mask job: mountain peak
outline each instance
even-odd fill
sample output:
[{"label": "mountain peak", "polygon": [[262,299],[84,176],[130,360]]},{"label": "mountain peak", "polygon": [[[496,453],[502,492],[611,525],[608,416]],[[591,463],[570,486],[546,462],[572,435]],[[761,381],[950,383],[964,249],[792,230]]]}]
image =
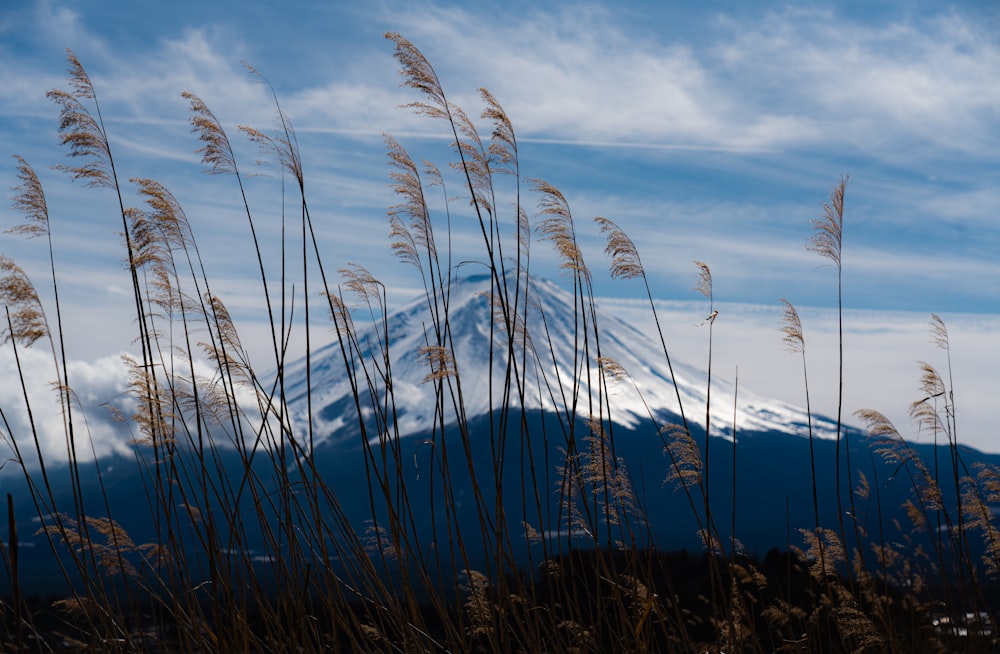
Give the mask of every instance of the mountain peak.
[{"label": "mountain peak", "polygon": [[[466,420],[505,406],[512,408],[568,413],[573,410],[584,418],[599,405],[615,422],[633,428],[680,422],[677,386],[688,420],[704,420],[708,374],[673,357],[672,376],[658,334],[647,334],[596,306],[591,313],[589,299],[577,297],[551,280],[506,275],[506,292],[497,294],[491,274],[475,273],[453,278],[446,288],[416,298],[378,323],[355,333],[351,348],[353,369],[368,377],[358,386],[366,419],[387,408],[396,416],[391,423],[401,436],[416,435],[436,423],[435,412],[440,410],[434,379],[444,383],[445,423],[457,421],[456,399]],[[312,354],[312,423],[319,440],[341,441],[358,421],[353,388],[346,374],[340,347],[336,343]],[[736,403],[736,432],[780,432],[808,437],[810,417],[802,409],[740,389]],[[712,376],[711,435],[732,438],[734,385],[728,380]],[[289,367],[289,407],[299,420],[307,420],[304,360]],[[837,425],[829,419],[812,416],[812,433],[818,437],[834,437]],[[507,323],[513,324],[514,336],[508,334]],[[391,402],[387,402],[386,387],[391,387]],[[508,384],[508,362],[514,376]]]}]

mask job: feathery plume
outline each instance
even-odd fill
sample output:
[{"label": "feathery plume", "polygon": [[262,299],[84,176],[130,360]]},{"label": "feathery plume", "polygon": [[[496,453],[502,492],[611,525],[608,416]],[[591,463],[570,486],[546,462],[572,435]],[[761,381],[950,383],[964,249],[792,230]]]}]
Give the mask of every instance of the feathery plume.
[{"label": "feathery plume", "polygon": [[930,325],[931,335],[931,342],[944,351],[949,349],[949,341],[948,332],[945,323],[937,314],[932,313]]},{"label": "feathery plume", "polygon": [[[129,534],[116,522],[109,518],[84,516],[82,524],[64,514],[59,514],[59,524],[48,525],[39,530],[36,534],[44,534],[54,541],[61,541],[79,554],[89,554],[110,576],[121,575],[131,577],[138,577],[138,571],[126,555],[147,554],[153,551],[150,545],[136,546]],[[90,608],[89,601],[76,604],[71,603],[64,605],[67,610]]]},{"label": "feathery plume", "polygon": [[449,114],[449,107],[442,88],[433,67],[418,49],[409,41],[397,33],[393,32],[388,32],[383,36],[394,43],[396,47],[394,55],[402,67],[400,73],[404,80],[403,85],[415,89],[428,98],[429,102],[416,102],[404,105],[420,114],[436,118],[447,118]]},{"label": "feathery plume", "polygon": [[915,420],[921,428],[932,433],[940,433],[946,431],[946,426],[938,410],[937,399],[945,396],[946,391],[944,382],[934,367],[926,362],[918,362],[921,372],[920,383],[919,387],[924,397],[912,403],[909,411],[911,418]]},{"label": "feathery plume", "polygon": [[386,134],[385,139],[389,164],[395,170],[389,171],[393,190],[404,201],[389,208],[391,246],[395,254],[405,261],[420,269],[419,248],[425,249],[432,259],[436,254],[436,247],[419,172],[416,165],[405,149],[392,137]]},{"label": "feathery plume", "polygon": [[195,152],[202,155],[202,162],[208,174],[236,173],[235,157],[231,145],[225,132],[217,118],[200,98],[189,92],[185,91],[181,95],[190,102],[192,132],[196,133],[204,145]]},{"label": "feathery plume", "polygon": [[350,311],[344,302],[341,297],[331,292],[329,293],[324,291],[322,295],[327,298],[330,317],[340,337],[348,337],[354,333],[354,329],[353,320]]},{"label": "feathery plume", "polygon": [[807,545],[805,555],[807,560],[811,560],[810,571],[815,579],[824,579],[828,576],[837,574],[836,565],[846,561],[846,554],[842,543],[836,531],[820,527],[815,530],[799,529]]},{"label": "feathery plume", "polygon": [[885,651],[885,640],[878,630],[870,617],[856,606],[856,602],[845,603],[834,608],[831,612],[838,631],[844,640],[857,643],[854,652],[870,652]]},{"label": "feathery plume", "polygon": [[699,448],[695,440],[684,426],[674,424],[669,424],[662,428],[661,433],[666,433],[666,452],[672,461],[665,482],[675,484],[675,490],[700,483],[703,466],[703,462]]},{"label": "feathery plume", "polygon": [[565,197],[557,188],[542,180],[533,180],[534,190],[542,195],[539,200],[540,215],[546,216],[537,227],[542,239],[551,241],[563,260],[560,268],[567,269],[589,281],[589,271],[584,263],[582,253],[577,244],[571,211]]},{"label": "feathery plume", "polygon": [[134,268],[138,269],[158,263],[162,263],[169,258],[169,249],[165,247],[154,222],[147,213],[136,207],[130,207],[125,210],[125,217],[129,227],[129,237],[132,244],[131,263]]},{"label": "feathery plume", "polygon": [[866,476],[863,471],[859,470],[858,473],[858,483],[854,493],[861,499],[868,499],[870,495],[870,484]]},{"label": "feathery plume", "polygon": [[542,534],[534,527],[529,523],[525,521],[522,521],[522,525],[525,531],[525,537],[528,542],[532,544],[541,543],[544,539]]},{"label": "feathery plume", "polygon": [[243,65],[249,72],[256,82],[267,86],[276,106],[277,120],[277,128],[282,135],[276,138],[267,136],[259,130],[245,125],[238,125],[238,129],[246,135],[250,140],[258,145],[265,154],[273,154],[277,160],[278,164],[294,177],[301,191],[304,186],[304,177],[302,163],[299,152],[296,134],[291,121],[281,108],[276,91],[268,79],[250,64],[244,61]]},{"label": "feathery plume", "polygon": [[340,268],[339,272],[345,277],[345,287],[370,306],[374,303],[381,306],[382,298],[380,291],[383,286],[365,267],[357,263],[349,262],[345,268]]},{"label": "feathery plume", "polygon": [[519,251],[522,257],[527,258],[530,251],[530,244],[531,230],[530,221],[527,212],[523,206],[519,205],[517,208],[517,238]]},{"label": "feathery plume", "polygon": [[125,215],[128,222],[132,248],[131,263],[136,269],[148,267],[149,283],[153,291],[150,301],[167,312],[200,312],[201,304],[183,292],[178,282],[174,255],[175,251],[185,251],[194,241],[186,215],[175,197],[161,184],[155,180],[132,178],[131,182],[137,185],[139,193],[145,200],[150,210],[144,211],[133,208],[127,209]]},{"label": "feathery plume", "polygon": [[420,348],[419,352],[420,356],[426,360],[430,368],[430,372],[423,379],[421,383],[440,380],[457,374],[456,366],[454,357],[451,351],[445,347],[441,346],[427,346]]},{"label": "feathery plume", "polygon": [[243,348],[237,331],[234,323],[228,310],[221,299],[217,296],[206,293],[205,298],[206,303],[211,307],[215,323],[217,327],[219,340],[224,349],[235,352],[242,352]]},{"label": "feathery plume", "polygon": [[921,375],[919,389],[924,393],[925,397],[918,402],[924,402],[931,399],[943,396],[946,392],[945,385],[940,375],[933,366],[928,363],[920,361],[918,365],[921,371]]},{"label": "feathery plume", "polygon": [[614,382],[628,378],[628,371],[616,361],[610,357],[606,356],[600,356],[597,360],[600,369],[608,380]]},{"label": "feathery plume", "polygon": [[438,167],[433,162],[426,160],[423,160],[424,168],[424,173],[429,180],[426,185],[429,187],[439,186],[444,187],[444,181],[441,173]]},{"label": "feathery plume", "polygon": [[804,349],[804,340],[800,318],[795,308],[790,302],[783,298],[779,300],[784,306],[781,331],[784,333],[783,341],[786,345],[786,349],[795,353],[801,353]]},{"label": "feathery plume", "polygon": [[390,246],[394,254],[404,262],[412,265],[419,270],[421,267],[419,255],[417,248],[416,240],[408,227],[397,215],[393,215],[390,208],[390,230],[389,234],[390,240]]},{"label": "feathery plume", "polygon": [[131,182],[137,185],[139,194],[144,199],[151,210],[149,216],[155,225],[163,240],[166,247],[172,250],[177,249],[184,249],[194,241],[188,220],[185,213],[173,194],[160,183],[152,179],[138,178],[132,178]]},{"label": "feathery plume", "polygon": [[887,463],[891,465],[913,464],[926,487],[922,492],[923,500],[929,504],[936,503],[939,507],[940,493],[933,476],[916,451],[908,445],[891,421],[883,414],[873,409],[859,409],[853,414],[865,423],[870,435],[876,439],[872,449]]},{"label": "feathery plume", "polygon": [[1000,503],[1000,467],[982,462],[972,463],[972,467],[977,471],[976,476],[981,487],[984,493],[983,500],[991,504],[996,504]]},{"label": "feathery plume", "polygon": [[18,161],[18,178],[20,182],[15,188],[12,208],[25,215],[26,222],[6,230],[6,233],[21,235],[31,238],[47,235],[49,227],[49,220],[46,200],[42,186],[34,170],[22,156],[14,154],[14,158]]},{"label": "feathery plume", "polygon": [[241,124],[236,127],[250,141],[259,147],[264,159],[256,161],[257,165],[267,165],[269,158],[273,158],[279,167],[285,170],[301,183],[304,179],[300,161],[295,150],[287,138],[275,138],[253,127]]},{"label": "feathery plume", "polygon": [[248,356],[243,347],[234,322],[228,310],[220,298],[209,293],[204,293],[204,299],[211,311],[212,319],[211,323],[215,327],[217,340],[214,344],[204,342],[198,343],[210,360],[214,362],[219,370],[231,373],[237,382],[247,387],[254,387],[252,371],[248,363]]},{"label": "feathery plume", "polygon": [[26,346],[30,346],[39,339],[50,335],[40,300],[34,287],[25,272],[9,257],[0,254],[0,303],[6,306],[9,324],[5,322],[0,334],[0,342],[5,343],[14,340]]},{"label": "feathery plume", "polygon": [[601,233],[605,234],[607,238],[607,244],[604,251],[611,257],[610,272],[613,279],[630,279],[644,276],[644,270],[635,244],[627,234],[613,221],[602,216],[597,216],[594,220],[599,224]]},{"label": "feathery plume", "polygon": [[499,610],[490,599],[489,592],[491,586],[488,576],[476,570],[467,570],[468,583],[462,586],[468,594],[464,603],[464,608],[470,624],[466,628],[467,634],[471,637],[488,637],[494,634],[494,614]]},{"label": "feathery plume", "polygon": [[975,479],[970,476],[964,478],[961,496],[961,505],[966,529],[979,531],[983,539],[984,552],[981,559],[989,576],[994,579],[1000,577],[1000,531],[994,523],[994,514],[992,508],[986,503],[994,503],[1000,496],[997,491],[1000,487],[1000,471],[994,466],[983,463],[975,463],[971,465],[976,471]]},{"label": "feathery plume", "polygon": [[130,417],[138,426],[142,436],[132,440],[131,444],[155,446],[173,443],[175,434],[174,415],[172,409],[172,400],[169,393],[165,393],[158,383],[151,367],[145,366],[133,357],[123,353],[121,357],[127,371],[129,389],[135,400],[136,413]]},{"label": "feathery plume", "polygon": [[893,424],[885,415],[878,411],[871,409],[859,409],[853,414],[865,423],[870,435],[876,437],[889,437],[895,439],[900,439],[902,438],[898,431]]},{"label": "feathery plume", "polygon": [[713,295],[713,288],[711,271],[708,265],[701,261],[693,260],[699,271],[697,282],[693,289],[707,298],[712,299]]},{"label": "feathery plume", "polygon": [[59,128],[61,144],[69,147],[68,157],[90,159],[87,163],[77,166],[60,165],[55,167],[70,174],[73,178],[83,180],[86,186],[114,188],[114,182],[111,176],[111,157],[109,144],[105,133],[99,122],[81,102],[81,99],[95,100],[96,96],[88,75],[73,52],[67,48],[67,58],[70,65],[68,82],[73,91],[52,90],[47,93],[47,97],[60,107],[60,124]]},{"label": "feathery plume", "polygon": [[89,76],[77,57],[71,49],[66,49],[69,72],[68,82],[74,91],[74,95],[80,98],[92,99],[97,98]]},{"label": "feathery plume", "polygon": [[839,270],[841,266],[841,259],[844,201],[844,196],[848,177],[845,176],[831,193],[830,202],[823,205],[823,214],[820,219],[811,221],[814,233],[806,245],[807,249],[815,252],[832,261]]},{"label": "feathery plume", "polygon": [[638,500],[627,472],[624,459],[613,456],[611,443],[602,423],[591,415],[587,422],[590,434],[586,437],[587,449],[581,453],[580,469],[582,473],[582,483],[588,488],[602,509],[605,519],[611,524],[620,525],[629,516],[641,518]]},{"label": "feathery plume", "polygon": [[459,107],[451,105],[451,114],[460,140],[452,144],[460,155],[460,161],[452,162],[451,167],[457,171],[466,173],[473,193],[471,200],[472,206],[477,206],[492,215],[494,211],[493,202],[493,190],[490,161],[477,131],[468,115]]},{"label": "feathery plume", "polygon": [[480,88],[479,92],[486,106],[481,116],[491,121],[494,126],[488,152],[490,156],[490,172],[509,174],[517,174],[518,165],[517,144],[512,124],[508,116],[494,96],[486,88]]}]

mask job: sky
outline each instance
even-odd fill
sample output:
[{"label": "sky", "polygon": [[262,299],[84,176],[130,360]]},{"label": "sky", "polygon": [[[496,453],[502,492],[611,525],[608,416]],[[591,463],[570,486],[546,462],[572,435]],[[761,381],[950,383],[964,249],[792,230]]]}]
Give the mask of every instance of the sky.
[{"label": "sky", "polygon": [[[245,344],[267,362],[259,277],[238,189],[231,177],[203,175],[183,90],[201,96],[230,133],[245,171],[257,174],[248,184],[272,276],[277,274],[282,210],[281,185],[272,169],[252,166],[260,154],[236,135],[239,123],[272,130],[276,113],[269,92],[241,63],[248,62],[269,81],[298,134],[310,204],[328,269],[360,262],[385,283],[396,306],[418,291],[412,271],[390,254],[386,208],[397,202],[390,189],[384,135],[395,136],[417,161],[430,158],[444,170],[451,158],[445,126],[399,106],[421,99],[401,82],[386,31],[399,32],[431,61],[450,100],[477,118],[483,108],[477,89],[487,87],[511,118],[518,139],[522,178],[541,178],[561,189],[571,206],[596,293],[610,309],[648,326],[641,283],[611,279],[594,216],[611,217],[636,241],[675,356],[698,366],[707,356],[707,330],[695,326],[710,310],[695,291],[697,259],[711,266],[719,318],[715,325],[713,367],[756,393],[804,404],[801,359],[782,350],[779,298],[788,298],[802,313],[813,409],[830,414],[837,409],[837,274],[829,262],[804,247],[833,187],[847,176],[842,260],[845,344],[845,416],[861,407],[881,410],[912,440],[928,439],[909,419],[906,408],[919,397],[917,361],[929,361],[947,375],[948,358],[931,343],[927,323],[936,312],[948,325],[960,441],[1000,453],[995,417],[1000,329],[1000,83],[1000,10],[995,2],[536,2],[474,3],[368,0],[364,2],[190,2],[7,0],[0,8],[0,153],[21,155],[37,170],[47,194],[75,387],[96,404],[112,401],[124,391],[118,354],[133,348],[129,282],[123,266],[117,199],[104,189],[86,189],[51,166],[67,162],[57,139],[58,109],[44,95],[65,85],[65,48],[73,49],[95,84],[121,178],[156,178],[175,193],[191,223],[215,289],[237,318]],[[0,253],[13,257],[43,289],[48,256],[42,242],[2,235]],[[452,201],[456,259],[482,257],[465,202]],[[531,262],[538,275],[559,278],[556,254],[536,237]],[[112,427],[93,419],[98,451],[112,449]],[[17,185],[15,160],[0,168],[0,187]],[[0,227],[16,226],[22,218],[0,202]],[[17,403],[20,389],[4,381],[0,403]],[[12,379],[13,361],[0,355],[3,379]],[[45,384],[44,357],[38,358],[34,383]],[[513,210],[513,184],[498,207]]]}]

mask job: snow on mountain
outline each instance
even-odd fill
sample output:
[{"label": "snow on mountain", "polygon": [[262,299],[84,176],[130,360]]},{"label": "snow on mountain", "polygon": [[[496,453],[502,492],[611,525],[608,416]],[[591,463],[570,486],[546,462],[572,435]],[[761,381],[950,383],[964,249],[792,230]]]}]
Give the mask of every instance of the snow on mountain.
[{"label": "snow on mountain", "polygon": [[[597,308],[598,341],[593,338],[593,329],[585,344],[581,331],[592,323],[590,313],[574,307],[574,296],[550,280],[533,279],[528,287],[528,311],[522,321],[532,347],[528,347],[523,408],[566,412],[572,406],[583,418],[595,412],[602,381],[597,352],[618,364],[628,375],[606,383],[613,421],[629,427],[652,426],[651,412],[659,425],[680,420],[675,381],[678,385],[685,414],[692,427],[704,427],[707,372],[678,361],[672,350],[673,380],[658,335],[644,333],[612,314]],[[432,370],[423,348],[436,343],[433,314],[426,297],[419,297],[378,323],[356,330],[358,349],[353,358],[361,383],[362,411],[367,422],[373,417],[372,397],[381,404],[386,398],[384,372],[386,356],[390,367],[397,426],[401,435],[415,434],[434,424],[435,384],[425,381]],[[502,405],[508,333],[494,317],[490,275],[453,279],[448,304],[449,348],[454,354],[455,375],[448,378],[453,389],[460,391],[466,418],[483,415]],[[357,423],[357,412],[339,341],[314,352],[311,358],[313,424],[318,440],[335,439]],[[809,431],[805,410],[740,389],[736,402],[736,432],[778,432],[807,437]],[[730,438],[733,430],[733,383],[713,374],[711,398],[711,434]],[[293,417],[305,425],[309,414],[306,400],[305,359],[286,368],[287,394]],[[832,439],[837,431],[834,421],[813,415],[813,436]],[[448,400],[445,407],[446,422],[456,422],[454,405]],[[515,346],[517,366],[521,367],[522,348]],[[514,391],[509,406],[521,406]],[[664,325],[668,346],[671,325]],[[374,383],[372,395],[365,377]],[[388,335],[387,356],[383,347]]]}]

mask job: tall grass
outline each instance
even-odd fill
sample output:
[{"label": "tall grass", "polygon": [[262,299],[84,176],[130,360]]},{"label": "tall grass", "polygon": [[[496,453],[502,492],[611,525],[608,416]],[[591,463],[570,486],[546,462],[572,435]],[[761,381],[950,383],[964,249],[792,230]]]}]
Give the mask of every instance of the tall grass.
[{"label": "tall grass", "polygon": [[[880,518],[873,538],[856,518],[860,501],[881,513],[881,485],[854,466],[838,403],[834,499],[820,498],[802,325],[793,306],[785,301],[784,341],[803,357],[814,524],[803,530],[803,549],[754,560],[738,549],[737,526],[754,521],[753,498],[741,498],[737,523],[737,417],[734,405],[731,514],[718,521],[712,500],[711,353],[715,312],[709,267],[699,262],[699,289],[710,303],[706,424],[699,435],[675,383],[677,424],[664,423],[631,381],[650,416],[641,429],[662,443],[661,493],[680,492],[706,549],[697,555],[660,553],[646,513],[660,499],[641,493],[620,451],[622,427],[610,398],[614,385],[630,385],[629,371],[608,356],[591,278],[567,196],[545,180],[522,180],[514,124],[492,93],[480,90],[489,134],[447,97],[434,69],[412,42],[389,33],[405,85],[418,95],[409,108],[439,123],[452,141],[452,162],[419,166],[399,140],[386,136],[390,180],[399,202],[388,209],[389,248],[421,283],[430,321],[419,327],[419,352],[401,352],[389,326],[388,289],[359,262],[325,262],[318,240],[296,134],[266,78],[249,69],[271,92],[278,124],[274,132],[241,125],[238,131],[282,172],[281,192],[293,198],[294,215],[282,216],[279,261],[266,259],[242,167],[223,125],[200,98],[184,92],[205,170],[230,177],[254,245],[272,359],[257,367],[244,349],[237,324],[213,288],[195,238],[196,227],[173,194],[156,180],[121,177],[93,83],[70,51],[68,87],[48,94],[60,110],[59,133],[72,163],[65,173],[116,198],[134,307],[135,342],[125,360],[130,398],[120,409],[150,524],[124,525],[104,484],[111,475],[89,449],[86,412],[74,395],[60,301],[58,264],[44,191],[31,165],[18,156],[15,207],[25,218],[12,232],[47,239],[53,306],[45,306],[30,279],[11,258],[0,259],[0,292],[5,308],[3,338],[19,365],[25,347],[48,347],[63,424],[66,464],[46,459],[34,413],[48,410],[47,398],[32,395],[20,369],[28,431],[16,431],[0,406],[4,432],[67,595],[45,605],[30,602],[21,566],[14,496],[7,497],[7,534],[0,551],[11,592],[1,603],[6,649],[125,651],[947,651],[990,651],[991,635],[972,637],[931,618],[993,612],[984,577],[1000,571],[1000,537],[989,506],[1000,501],[1000,471],[966,467],[957,436],[952,384],[925,365],[922,398],[912,408],[924,426],[945,437],[949,460],[928,465],[880,413],[864,410],[873,452],[911,483],[910,524],[891,536]],[[477,380],[464,378],[455,305],[457,276],[450,202],[455,194],[466,200],[481,247],[475,265],[488,274],[486,417],[468,413]],[[362,488],[340,488],[323,465],[312,326],[324,321],[314,312],[319,297],[336,334],[334,356],[351,393],[344,413],[366,482]],[[416,446],[400,426],[405,407],[396,368],[408,354],[425,362],[434,418]],[[671,378],[674,364],[637,246],[616,223],[600,217],[613,279],[642,279]],[[531,262],[536,238],[554,249],[572,292],[570,315],[554,315],[538,302]],[[834,191],[809,246],[835,263],[840,279],[845,178]],[[930,532],[927,566],[918,570],[923,547],[913,534]],[[948,350],[945,324],[934,316],[936,343]],[[304,398],[305,420],[292,414],[293,390]],[[552,407],[544,420],[521,409],[534,403]],[[359,493],[367,509],[363,520],[349,512]],[[820,524],[835,503],[836,531]],[[555,323],[567,322],[570,343],[560,342]],[[850,489],[850,513],[842,505],[843,483]],[[68,477],[68,496],[53,480]]]}]

